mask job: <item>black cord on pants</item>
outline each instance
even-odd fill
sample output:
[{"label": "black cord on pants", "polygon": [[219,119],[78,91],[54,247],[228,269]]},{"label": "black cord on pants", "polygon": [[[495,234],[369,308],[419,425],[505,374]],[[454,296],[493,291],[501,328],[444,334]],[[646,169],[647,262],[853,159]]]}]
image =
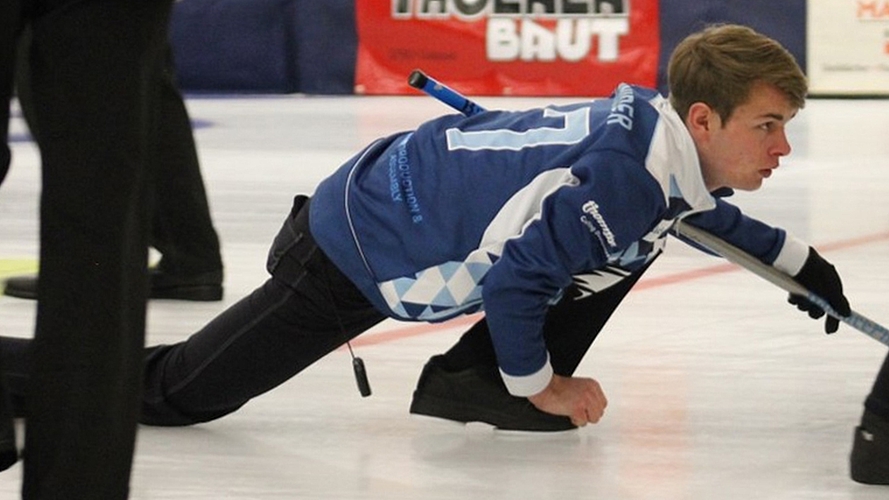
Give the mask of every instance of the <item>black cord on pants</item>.
[{"label": "black cord on pants", "polygon": [[273,276],[247,297],[235,304],[185,341],[174,345],[156,348],[146,365],[146,393],[141,422],[153,425],[185,425],[214,419],[236,410],[251,399],[279,385],[321,358],[385,318],[333,264],[316,245],[309,230],[308,217],[309,209],[305,199],[298,197],[293,210],[284,223],[270,250],[268,268]]}]

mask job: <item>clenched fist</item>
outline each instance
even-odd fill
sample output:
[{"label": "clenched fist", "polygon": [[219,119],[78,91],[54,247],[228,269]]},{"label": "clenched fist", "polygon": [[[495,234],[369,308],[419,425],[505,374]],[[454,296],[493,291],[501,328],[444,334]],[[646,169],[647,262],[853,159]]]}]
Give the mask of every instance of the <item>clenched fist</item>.
[{"label": "clenched fist", "polygon": [[597,423],[601,418],[607,405],[607,401],[599,383],[595,380],[590,378],[566,377],[554,375],[549,384],[542,392],[527,398],[540,410],[552,414],[568,416],[574,425],[580,427],[590,423]]}]

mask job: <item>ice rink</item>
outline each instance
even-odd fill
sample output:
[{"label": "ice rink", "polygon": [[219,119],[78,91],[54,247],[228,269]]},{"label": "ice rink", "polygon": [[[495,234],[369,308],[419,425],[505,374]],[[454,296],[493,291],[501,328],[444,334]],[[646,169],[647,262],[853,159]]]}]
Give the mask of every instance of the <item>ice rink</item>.
[{"label": "ice rink", "polygon": [[[848,457],[862,404],[888,348],[848,326],[828,337],[818,324],[786,303],[786,294],[760,278],[672,239],[665,253],[629,295],[579,367],[578,374],[599,379],[610,403],[601,423],[561,434],[502,433],[483,425],[462,425],[408,414],[411,394],[425,360],[449,347],[475,316],[438,325],[387,322],[352,342],[357,354],[365,360],[373,393],[368,399],[358,395],[347,350],[336,351],[297,377],[222,420],[187,428],[140,428],[131,486],[133,499],[246,500],[322,499],[399,500],[467,499],[736,500],[886,500],[889,488],[858,485],[848,478]],[[149,306],[148,343],[170,343],[182,339],[266,280],[266,252],[296,193],[310,193],[320,180],[374,138],[407,128],[450,110],[428,97],[311,97],[297,96],[196,96],[188,99],[209,199],[222,244],[226,271],[223,303],[152,301]],[[758,193],[739,193],[730,200],[753,216],[782,227],[814,245],[841,273],[853,310],[889,326],[889,100],[812,100],[787,127],[793,152]],[[0,278],[36,271],[38,246],[39,156],[18,114],[12,123],[13,166],[0,191]],[[33,332],[35,302],[2,296],[0,300],[0,335],[29,337]],[[541,98],[477,98],[488,108],[525,108],[557,101]],[[0,475],[0,499],[19,498],[21,464]]]}]

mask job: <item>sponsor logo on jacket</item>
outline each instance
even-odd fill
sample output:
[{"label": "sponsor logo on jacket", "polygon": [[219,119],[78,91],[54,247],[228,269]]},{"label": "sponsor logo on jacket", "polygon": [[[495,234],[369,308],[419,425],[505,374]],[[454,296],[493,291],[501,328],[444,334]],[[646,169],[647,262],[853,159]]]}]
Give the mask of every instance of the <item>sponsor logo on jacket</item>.
[{"label": "sponsor logo on jacket", "polygon": [[588,228],[590,232],[596,235],[601,239],[604,239],[603,244],[611,248],[615,248],[618,246],[616,240],[614,233],[613,233],[599,210],[599,206],[595,201],[591,200],[585,203],[582,207],[584,214],[580,218],[581,222]]}]

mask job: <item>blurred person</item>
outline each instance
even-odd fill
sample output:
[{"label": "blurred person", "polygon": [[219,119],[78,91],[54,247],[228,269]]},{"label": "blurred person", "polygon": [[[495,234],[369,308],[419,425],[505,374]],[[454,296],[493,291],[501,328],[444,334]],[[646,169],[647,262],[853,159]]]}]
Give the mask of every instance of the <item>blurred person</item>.
[{"label": "blurred person", "polygon": [[[160,90],[159,111],[161,117],[159,137],[155,154],[157,166],[151,246],[160,252],[161,260],[149,270],[149,298],[201,301],[220,301],[223,296],[223,267],[218,236],[213,226],[189,116],[175,80],[172,50],[168,45],[164,57],[158,60],[154,77]],[[27,55],[30,48],[30,30],[25,29],[19,41],[15,83],[16,94],[32,136],[36,138],[40,132],[34,116],[28,73]],[[3,293],[9,296],[27,299],[37,299],[37,277],[32,275],[12,277],[6,280]]]},{"label": "blurred person", "polygon": [[169,0],[125,2],[106,0],[10,0],[0,4],[0,91],[5,102],[1,119],[3,139],[0,173],[9,167],[8,126],[16,46],[23,27],[29,26],[33,36],[28,59],[34,118],[39,127],[37,142],[41,154],[42,184],[40,207],[40,279],[27,404],[22,493],[24,499],[124,499],[128,494],[140,399],[148,279],[147,266],[154,171],[158,121],[158,87],[153,82],[153,69],[164,54],[171,4]]}]

